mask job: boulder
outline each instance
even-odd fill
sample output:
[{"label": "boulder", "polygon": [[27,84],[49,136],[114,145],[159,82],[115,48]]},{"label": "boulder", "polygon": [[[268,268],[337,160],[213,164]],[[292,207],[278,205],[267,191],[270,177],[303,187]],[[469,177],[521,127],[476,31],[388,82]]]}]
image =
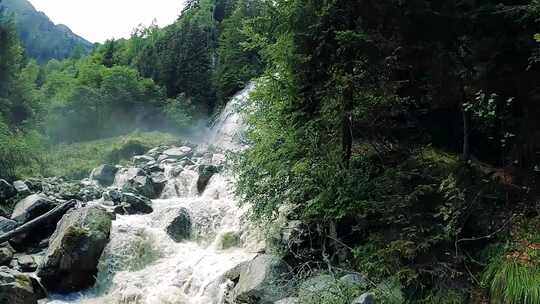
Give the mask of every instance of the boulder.
[{"label": "boulder", "polygon": [[190,238],[192,233],[192,226],[191,217],[188,210],[184,208],[178,209],[172,209],[168,212],[172,213],[172,220],[166,225],[166,229],[167,233],[174,241],[179,242],[183,241]]},{"label": "boulder", "polygon": [[239,280],[233,291],[234,300],[238,303],[255,304],[272,304],[277,301],[286,297],[290,287],[288,278],[289,268],[287,264],[279,257],[272,255],[263,254],[258,256],[250,262],[242,269]]},{"label": "boulder", "polygon": [[8,219],[0,216],[0,234],[3,234],[8,232],[16,228],[17,226],[17,222],[13,220]]},{"label": "boulder", "polygon": [[153,212],[151,205],[151,201],[147,198],[136,194],[130,193],[122,193],[121,196],[120,202],[115,205],[114,212],[117,214],[126,215],[126,214],[130,215],[137,214],[148,214]]},{"label": "boulder", "polygon": [[0,265],[9,265],[12,259],[13,259],[14,251],[12,247],[8,244],[1,246],[0,249]]},{"label": "boulder", "polygon": [[139,168],[126,168],[121,170],[116,174],[115,181],[115,185],[125,192],[134,192],[138,194],[143,195],[149,198],[156,198],[156,193],[151,178],[147,175],[145,171]]},{"label": "boulder", "polygon": [[122,196],[122,192],[115,188],[110,188],[103,192],[102,197],[103,200],[112,202],[117,203],[121,202]]},{"label": "boulder", "polygon": [[152,157],[147,155],[141,155],[137,156],[134,156],[132,159],[133,163],[137,166],[141,166],[145,165],[150,162],[154,162],[156,160]]},{"label": "boulder", "polygon": [[168,149],[164,151],[163,151],[162,155],[165,156],[165,159],[180,159],[184,157],[189,157],[193,154],[193,150],[192,148],[187,146],[182,146],[184,147],[176,147]]},{"label": "boulder", "polygon": [[21,195],[27,195],[31,194],[30,188],[28,186],[24,181],[19,180],[14,182],[13,181],[13,186],[18,194]]},{"label": "boulder", "polygon": [[119,169],[115,166],[105,164],[98,167],[92,170],[90,177],[91,180],[95,181],[99,184],[103,186],[110,186],[114,182],[115,176],[118,170]]},{"label": "boulder", "polygon": [[17,203],[12,214],[11,219],[15,221],[20,224],[23,224],[46,213],[54,208],[56,204],[46,196],[41,194],[35,194],[29,196],[22,200]]},{"label": "boulder", "polygon": [[57,228],[50,240],[49,247],[37,270],[37,274],[46,288],[51,291],[60,292],[67,292],[78,291],[89,287],[94,284],[97,271],[97,266],[101,255],[109,239],[112,222],[112,218],[106,210],[97,206],[91,206],[72,210],[66,214],[58,224]]},{"label": "boulder", "polygon": [[201,165],[198,170],[199,176],[197,182],[197,190],[201,195],[204,191],[210,180],[214,174],[218,173],[218,168],[214,166],[210,165],[209,166],[205,165]]},{"label": "boulder", "polygon": [[0,179],[0,200],[5,200],[11,198],[16,195],[17,192],[16,191],[14,187],[9,183],[6,180]]},{"label": "boulder", "polygon": [[371,293],[365,293],[360,296],[354,299],[351,303],[352,304],[375,304],[375,299],[373,294]]},{"label": "boulder", "polygon": [[10,269],[3,265],[0,269],[0,303],[13,304],[38,304],[37,300],[40,298],[40,292],[36,292],[35,287],[37,283],[33,281],[31,277]]}]

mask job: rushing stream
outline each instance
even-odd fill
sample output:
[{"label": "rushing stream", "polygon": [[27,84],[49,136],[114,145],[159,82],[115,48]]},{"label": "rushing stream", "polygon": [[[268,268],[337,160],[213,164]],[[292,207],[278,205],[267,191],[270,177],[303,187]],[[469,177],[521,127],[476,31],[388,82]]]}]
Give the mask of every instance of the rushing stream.
[{"label": "rushing stream", "polygon": [[[160,199],[153,201],[153,213],[146,215],[130,215],[120,216],[114,221],[109,243],[101,257],[96,285],[92,289],[79,293],[67,295],[52,295],[44,303],[57,304],[71,303],[106,304],[214,304],[225,303],[224,296],[231,283],[223,275],[240,264],[253,258],[259,244],[244,222],[245,210],[239,207],[234,199],[230,172],[226,171],[213,176],[202,194],[197,191],[197,162],[202,160],[193,157],[193,164],[186,165],[181,173],[175,176],[171,171],[172,167],[165,167],[167,182]],[[243,119],[236,109],[244,104],[252,87],[252,85],[232,99],[222,113],[208,136],[208,145],[200,145],[199,152],[214,151],[211,145],[223,150],[241,150],[243,146],[240,135],[244,129]],[[188,211],[192,222],[192,238],[188,241],[176,242],[167,234],[165,226],[172,216],[183,210]],[[224,153],[216,152],[212,158],[212,162],[222,162]]]}]

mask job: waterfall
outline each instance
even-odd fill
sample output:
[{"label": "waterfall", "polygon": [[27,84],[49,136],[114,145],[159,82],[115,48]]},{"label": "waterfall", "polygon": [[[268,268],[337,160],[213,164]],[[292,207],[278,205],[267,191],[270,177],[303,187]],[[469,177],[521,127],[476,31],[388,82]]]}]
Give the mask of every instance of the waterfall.
[{"label": "waterfall", "polygon": [[[110,241],[101,258],[96,284],[90,290],[68,295],[52,295],[44,303],[57,304],[180,304],[226,304],[225,294],[232,284],[225,275],[244,262],[253,259],[260,245],[255,235],[248,229],[245,220],[246,209],[239,207],[233,193],[232,174],[226,170],[212,175],[202,194],[197,189],[198,167],[205,164],[222,165],[227,150],[240,150],[245,146],[241,134],[245,130],[244,121],[238,109],[245,105],[253,84],[249,86],[232,99],[218,118],[208,137],[207,144],[194,149],[194,154],[180,166],[164,163],[167,181],[160,198],[152,201],[153,213],[146,215],[118,215],[113,224]],[[191,221],[190,238],[177,243],[166,231],[173,218],[183,212],[187,213]]]}]

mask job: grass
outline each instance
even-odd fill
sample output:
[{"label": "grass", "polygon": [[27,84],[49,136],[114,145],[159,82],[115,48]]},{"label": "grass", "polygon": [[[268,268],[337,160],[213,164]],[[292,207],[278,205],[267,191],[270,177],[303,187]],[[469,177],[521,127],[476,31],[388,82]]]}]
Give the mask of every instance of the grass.
[{"label": "grass", "polygon": [[38,165],[32,167],[28,167],[18,174],[21,176],[60,176],[72,179],[80,179],[88,176],[92,169],[103,164],[116,164],[129,159],[135,155],[144,153],[147,150],[162,144],[171,144],[179,142],[179,138],[168,133],[154,132],[137,132],[123,136],[71,144],[63,144],[53,147],[44,153]]},{"label": "grass", "polygon": [[514,241],[492,259],[483,276],[483,285],[489,289],[491,297],[493,303],[508,304],[536,304],[540,303],[540,218],[526,222],[514,236]]}]

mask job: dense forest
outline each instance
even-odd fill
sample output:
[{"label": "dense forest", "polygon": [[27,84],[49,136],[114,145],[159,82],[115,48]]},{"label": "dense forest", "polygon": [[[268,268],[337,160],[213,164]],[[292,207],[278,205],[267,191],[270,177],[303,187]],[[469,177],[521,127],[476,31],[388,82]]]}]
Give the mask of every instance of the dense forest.
[{"label": "dense forest", "polygon": [[[211,121],[233,95],[252,82],[256,85],[245,113],[249,126],[247,137],[249,148],[235,156],[237,194],[242,203],[250,207],[250,220],[264,229],[270,246],[284,257],[300,281],[310,276],[312,268],[333,272],[345,269],[368,275],[378,303],[540,303],[540,1],[532,0],[355,1],[351,0],[189,0],[176,23],[161,29],[154,25],[135,29],[130,39],[109,40],[87,55],[75,54],[70,58],[39,63],[22,48],[13,16],[0,10],[0,178],[11,181],[31,175],[48,175],[42,160],[51,145],[89,141],[128,133],[135,129],[188,134],[202,122]],[[349,304],[356,295],[343,287],[338,294],[313,296],[304,303]],[[276,231],[293,222],[298,233],[284,242]]]}]

